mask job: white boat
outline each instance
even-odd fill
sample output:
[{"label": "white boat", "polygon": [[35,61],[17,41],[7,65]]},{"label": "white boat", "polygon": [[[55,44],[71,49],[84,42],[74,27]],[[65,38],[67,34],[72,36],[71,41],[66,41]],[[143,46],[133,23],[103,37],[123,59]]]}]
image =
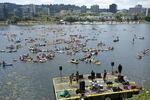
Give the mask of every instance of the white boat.
[{"label": "white boat", "polygon": [[79,64],[79,61],[74,59],[70,59],[72,60],[70,62],[74,64]]}]

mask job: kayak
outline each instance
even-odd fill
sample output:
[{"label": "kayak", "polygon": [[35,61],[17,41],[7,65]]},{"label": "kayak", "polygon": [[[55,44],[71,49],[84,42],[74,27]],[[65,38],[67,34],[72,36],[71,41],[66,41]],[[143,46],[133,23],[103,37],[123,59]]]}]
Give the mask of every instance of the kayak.
[{"label": "kayak", "polygon": [[101,62],[97,60],[98,61],[95,61],[96,66],[97,65],[100,65],[101,63]]},{"label": "kayak", "polygon": [[2,66],[13,66],[13,64],[5,64]]}]

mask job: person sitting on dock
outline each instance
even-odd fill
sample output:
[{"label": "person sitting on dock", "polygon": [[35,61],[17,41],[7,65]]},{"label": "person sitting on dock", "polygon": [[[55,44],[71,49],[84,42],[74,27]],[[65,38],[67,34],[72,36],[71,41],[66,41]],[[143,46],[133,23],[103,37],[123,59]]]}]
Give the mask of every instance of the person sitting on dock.
[{"label": "person sitting on dock", "polygon": [[104,82],[106,82],[107,71],[105,69],[104,71],[103,78]]}]

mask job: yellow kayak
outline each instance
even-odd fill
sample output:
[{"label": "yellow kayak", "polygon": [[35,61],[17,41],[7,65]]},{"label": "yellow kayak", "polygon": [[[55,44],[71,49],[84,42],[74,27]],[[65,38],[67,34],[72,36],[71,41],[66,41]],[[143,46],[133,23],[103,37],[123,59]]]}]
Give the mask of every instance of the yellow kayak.
[{"label": "yellow kayak", "polygon": [[101,63],[101,62],[97,60],[98,61],[95,61],[96,66],[97,65],[100,65]]}]

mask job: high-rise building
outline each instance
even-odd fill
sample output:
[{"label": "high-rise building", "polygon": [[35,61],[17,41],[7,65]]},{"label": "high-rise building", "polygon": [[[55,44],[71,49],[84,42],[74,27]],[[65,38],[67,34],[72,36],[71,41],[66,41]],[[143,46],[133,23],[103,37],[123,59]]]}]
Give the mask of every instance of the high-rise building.
[{"label": "high-rise building", "polygon": [[4,11],[4,5],[2,4],[0,4],[0,20],[3,20],[5,18]]},{"label": "high-rise building", "polygon": [[135,7],[131,8],[129,8],[129,14],[134,15],[138,15],[142,13],[143,12],[142,5],[136,5]]},{"label": "high-rise building", "polygon": [[18,5],[11,3],[4,3],[4,12],[6,20],[8,18],[10,18],[15,15],[18,11],[17,12],[18,6]]},{"label": "high-rise building", "polygon": [[30,9],[32,14],[35,15],[36,13],[36,5],[30,4],[29,7]]},{"label": "high-rise building", "polygon": [[81,7],[81,13],[86,13],[87,9],[88,8],[84,5],[82,6]]},{"label": "high-rise building", "polygon": [[95,13],[99,13],[99,5],[92,5],[91,8],[91,12],[95,14]]},{"label": "high-rise building", "polygon": [[146,8],[146,16],[150,16],[150,8]]},{"label": "high-rise building", "polygon": [[41,14],[48,15],[49,15],[50,11],[49,13],[49,8],[47,7],[42,7],[41,12],[43,13]]},{"label": "high-rise building", "polygon": [[104,9],[99,9],[99,12],[108,12],[110,10],[108,9],[102,8]]},{"label": "high-rise building", "polygon": [[139,4],[135,6],[135,8],[139,8],[142,9],[142,5]]},{"label": "high-rise building", "polygon": [[33,13],[32,8],[30,5],[24,5],[26,6],[22,6],[22,17],[25,18],[32,18],[33,17]]},{"label": "high-rise building", "polygon": [[117,11],[117,5],[116,4],[112,4],[110,5],[109,6],[109,12],[116,13]]},{"label": "high-rise building", "polygon": [[22,12],[21,8],[15,8],[13,11],[14,15],[18,17],[22,17]]}]

